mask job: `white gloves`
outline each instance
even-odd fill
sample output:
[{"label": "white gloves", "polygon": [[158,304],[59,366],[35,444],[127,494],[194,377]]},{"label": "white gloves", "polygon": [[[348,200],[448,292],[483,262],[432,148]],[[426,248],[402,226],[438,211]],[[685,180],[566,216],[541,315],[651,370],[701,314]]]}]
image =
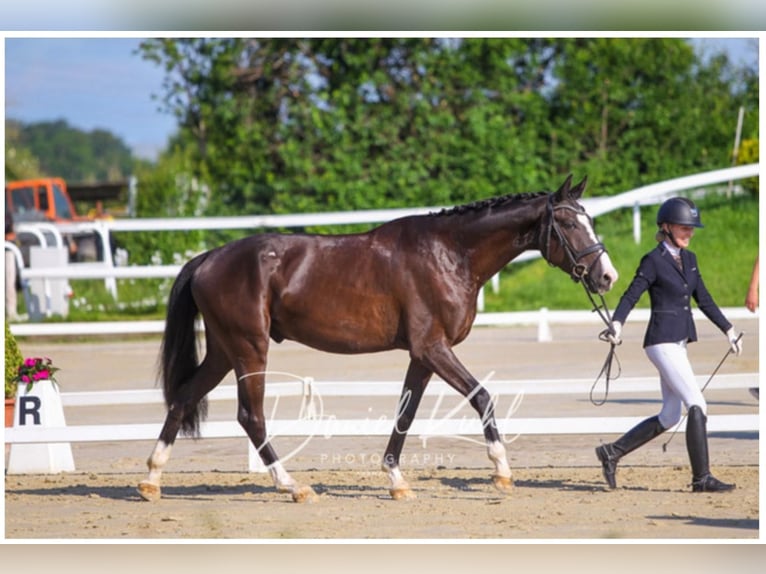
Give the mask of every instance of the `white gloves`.
[{"label": "white gloves", "polygon": [[600,333],[599,337],[603,340],[612,344],[616,345],[620,345],[622,341],[621,339],[622,325],[619,321],[612,321],[610,328],[606,329]]},{"label": "white gloves", "polygon": [[[622,341],[621,337],[622,329],[622,324],[617,321],[612,321],[610,328],[606,329],[599,334],[600,339],[615,345],[620,345]],[[725,333],[730,345],[730,352],[738,356],[740,356],[742,352],[742,341],[741,334],[737,334],[733,326]]]},{"label": "white gloves", "polygon": [[742,340],[733,327],[732,327],[726,332],[726,336],[730,344],[730,352],[736,355],[736,356],[740,356],[742,349]]}]

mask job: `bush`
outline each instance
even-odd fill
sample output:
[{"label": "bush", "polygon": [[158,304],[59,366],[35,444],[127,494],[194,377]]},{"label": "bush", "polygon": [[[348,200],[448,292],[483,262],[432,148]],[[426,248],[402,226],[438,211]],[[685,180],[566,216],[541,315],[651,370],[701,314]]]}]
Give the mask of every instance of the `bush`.
[{"label": "bush", "polygon": [[23,363],[23,357],[20,351],[15,338],[11,332],[9,325],[5,321],[5,398],[14,398],[16,394],[17,383],[14,379],[18,371],[18,367]]},{"label": "bush", "polygon": [[[746,139],[741,144],[737,160],[737,165],[745,165],[759,162],[759,140],[755,139]],[[755,177],[746,179],[741,182],[743,189],[752,195],[758,198],[759,190],[759,179]]]}]

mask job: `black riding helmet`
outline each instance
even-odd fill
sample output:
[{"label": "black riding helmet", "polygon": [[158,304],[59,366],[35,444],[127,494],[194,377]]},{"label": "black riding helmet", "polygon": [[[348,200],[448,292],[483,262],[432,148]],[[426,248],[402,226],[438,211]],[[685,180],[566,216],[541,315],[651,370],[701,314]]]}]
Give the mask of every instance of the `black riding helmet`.
[{"label": "black riding helmet", "polygon": [[695,205],[691,200],[681,197],[674,197],[665,201],[660,207],[657,214],[657,225],[660,226],[665,223],[690,226],[698,228],[704,227],[701,222],[699,212]]}]

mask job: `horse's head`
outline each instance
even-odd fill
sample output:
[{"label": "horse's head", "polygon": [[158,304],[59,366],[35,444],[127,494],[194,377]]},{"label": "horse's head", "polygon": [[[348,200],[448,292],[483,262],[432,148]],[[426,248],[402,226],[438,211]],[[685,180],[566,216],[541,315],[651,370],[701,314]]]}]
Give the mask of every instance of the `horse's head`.
[{"label": "horse's head", "polygon": [[587,177],[573,188],[571,173],[562,186],[554,193],[548,195],[548,200],[541,230],[541,252],[549,264],[556,266],[568,273],[574,281],[582,281],[592,293],[602,294],[609,291],[618,278],[618,274],[611,261],[604,245],[596,237],[592,220],[578,200],[585,189]]}]

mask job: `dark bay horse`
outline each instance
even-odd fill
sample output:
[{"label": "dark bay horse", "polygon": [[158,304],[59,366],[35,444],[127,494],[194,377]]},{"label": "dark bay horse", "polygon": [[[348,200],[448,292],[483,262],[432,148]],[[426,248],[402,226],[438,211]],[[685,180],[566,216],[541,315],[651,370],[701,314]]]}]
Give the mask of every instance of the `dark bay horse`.
[{"label": "dark bay horse", "polygon": [[[160,475],[179,431],[195,435],[206,412],[205,396],[234,368],[238,383],[238,421],[254,444],[279,491],[290,493],[296,502],[315,497],[312,487],[298,485],[283,467],[268,438],[263,409],[266,365],[270,339],[280,342],[287,338],[323,351],[348,354],[400,349],[409,351],[410,361],[392,434],[384,454],[383,467],[391,482],[390,491],[394,499],[414,496],[399,469],[400,452],[426,386],[434,373],[464,396],[481,417],[489,458],[495,464],[494,485],[503,492],[512,489],[511,472],[497,426],[491,397],[454,354],[452,348],[468,336],[476,315],[478,293],[484,283],[524,250],[539,249],[545,259],[583,283],[593,293],[604,294],[618,278],[602,243],[596,238],[590,218],[578,201],[585,188],[585,179],[573,188],[571,175],[557,191],[508,195],[426,215],[398,218],[365,233],[332,236],[270,233],[250,236],[197,255],[181,269],[169,297],[160,371],[168,413],[156,445],[148,461],[149,475],[137,488],[144,500],[160,499]],[[201,364],[197,358],[195,320],[200,313],[204,319],[206,352]]]}]

